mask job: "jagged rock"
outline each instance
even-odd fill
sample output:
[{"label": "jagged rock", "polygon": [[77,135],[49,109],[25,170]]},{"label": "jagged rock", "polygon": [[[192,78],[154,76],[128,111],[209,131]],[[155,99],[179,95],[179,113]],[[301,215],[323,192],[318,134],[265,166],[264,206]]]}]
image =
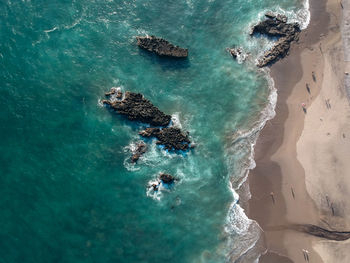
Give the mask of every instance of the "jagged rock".
[{"label": "jagged rock", "polygon": [[238,47],[239,48],[229,48],[228,50],[232,56],[232,57],[236,59],[237,57],[241,55],[243,51],[242,52],[242,48]]},{"label": "jagged rock", "polygon": [[161,181],[165,184],[170,184],[174,183],[175,179],[174,177],[169,174],[161,173],[160,172],[160,177],[159,177]]},{"label": "jagged rock", "polygon": [[283,22],[287,20],[282,18],[284,17],[278,15],[271,18],[270,19],[271,16],[267,17],[267,19],[261,22],[254,26],[251,33],[252,35],[257,33],[264,34],[270,37],[281,37],[290,36],[300,32],[300,27],[298,23],[291,23]]},{"label": "jagged rock", "polygon": [[266,17],[270,19],[272,19],[276,18],[276,16],[273,12],[269,11],[265,14],[265,18]]},{"label": "jagged rock", "polygon": [[158,128],[146,128],[146,129],[140,132],[139,131],[139,135],[143,136],[141,137],[145,137],[147,138],[155,136],[156,133],[157,135],[160,131],[160,129]]},{"label": "jagged rock", "polygon": [[300,33],[300,27],[298,23],[287,23],[287,19],[284,15],[268,13],[265,15],[267,19],[254,26],[252,30],[251,35],[259,33],[266,35],[270,37],[278,37],[279,39],[271,49],[265,52],[264,56],[259,60],[257,66],[262,67],[271,64],[284,57],[289,53],[290,46],[293,41],[297,41]]},{"label": "jagged rock", "polygon": [[116,96],[117,99],[122,99],[123,94],[120,89],[119,91],[118,89]]},{"label": "jagged rock", "polygon": [[290,45],[293,40],[294,39],[288,38],[282,38],[277,41],[277,42],[271,49],[265,52],[263,57],[258,60],[258,62],[257,66],[260,67],[264,67],[273,63],[282,58],[283,58],[289,54]]},{"label": "jagged rock", "polygon": [[288,19],[287,16],[280,14],[279,13],[276,17],[276,19],[284,23],[287,23]]},{"label": "jagged rock", "polygon": [[137,145],[137,147],[133,154],[131,158],[131,160],[133,163],[137,162],[142,155],[147,151],[147,145],[145,143],[141,142]]},{"label": "jagged rock", "polygon": [[123,94],[120,88],[118,88],[112,87],[110,91],[105,93],[105,96],[108,97],[115,95],[115,96],[117,99],[121,99]]},{"label": "jagged rock", "polygon": [[174,45],[167,41],[167,40],[153,36],[147,36],[145,37],[137,36],[137,44],[139,47],[162,56],[166,56],[180,58],[184,58],[188,56],[188,49],[185,49]]},{"label": "jagged rock", "polygon": [[159,183],[155,184],[157,183],[153,183],[151,186],[154,192],[157,192],[159,189]]},{"label": "jagged rock", "polygon": [[233,58],[237,60],[240,63],[244,62],[248,56],[249,54],[250,53],[245,53],[243,49],[240,47],[234,47],[232,48],[227,48],[227,50]]},{"label": "jagged rock", "polygon": [[144,98],[142,94],[130,92],[126,92],[124,99],[120,101],[116,100],[117,101],[107,100],[103,100],[102,103],[108,105],[115,110],[120,114],[127,116],[128,119],[134,121],[140,121],[144,123],[147,123],[154,126],[166,126],[170,124],[171,116],[165,114],[156,107],[148,100]]},{"label": "jagged rock", "polygon": [[162,145],[164,145],[165,149],[170,150],[168,151],[175,150],[187,150],[189,147],[190,141],[188,135],[189,134],[184,134],[181,130],[181,129],[174,127],[170,127],[166,128],[161,128],[163,129],[155,128],[147,128],[139,133],[141,136],[146,137],[154,137],[158,139],[157,144]]},{"label": "jagged rock", "polygon": [[113,87],[114,88],[110,88],[112,89],[108,92],[105,92],[105,96],[108,97],[113,95],[116,94],[117,90],[117,89]]},{"label": "jagged rock", "polygon": [[276,15],[276,14],[272,12],[268,12],[265,14],[265,18],[266,17],[270,19],[276,19],[282,22],[286,23],[288,19],[285,15],[279,14]]}]

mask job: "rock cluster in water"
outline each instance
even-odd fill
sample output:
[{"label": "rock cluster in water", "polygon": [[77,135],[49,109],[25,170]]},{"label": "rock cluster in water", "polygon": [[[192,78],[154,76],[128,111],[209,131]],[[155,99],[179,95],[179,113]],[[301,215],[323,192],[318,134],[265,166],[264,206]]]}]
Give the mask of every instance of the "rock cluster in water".
[{"label": "rock cluster in water", "polygon": [[300,31],[300,27],[298,23],[287,23],[287,17],[281,14],[276,15],[272,13],[268,13],[265,15],[267,19],[254,26],[252,30],[251,35],[258,34],[262,34],[266,35],[270,37],[278,37],[279,39],[271,49],[266,52],[261,59],[259,59],[257,66],[262,67],[273,63],[280,59],[285,57],[288,53],[292,42],[298,40]]},{"label": "rock cluster in water", "polygon": [[[102,103],[108,105],[115,110],[120,114],[127,116],[128,119],[132,121],[138,121],[149,124],[153,126],[166,126],[170,124],[171,116],[163,113],[148,100],[144,98],[142,94],[138,93],[126,92],[124,99],[120,100],[103,100]],[[106,93],[107,97],[113,91]],[[123,97],[119,94],[119,98]],[[118,92],[117,97],[118,99]]]},{"label": "rock cluster in water", "polygon": [[[163,145],[166,150],[173,151],[186,150],[190,148],[190,141],[188,133],[184,133],[180,128],[174,127],[168,127],[171,120],[171,116],[164,113],[156,107],[148,100],[144,98],[141,93],[126,92],[123,99],[123,94],[120,89],[112,88],[110,92],[105,93],[105,95],[110,98],[107,100],[103,100],[102,103],[109,106],[120,114],[125,115],[130,121],[138,121],[149,124],[156,127],[147,128],[139,133],[143,137],[147,138],[154,137],[158,139],[157,144],[159,145]],[[146,152],[147,146],[143,143],[139,143],[131,158],[131,162],[137,162],[140,157]]]},{"label": "rock cluster in water", "polygon": [[170,184],[174,183],[175,179],[176,178],[172,176],[172,175],[164,173],[160,173],[160,175],[159,179],[165,184]]},{"label": "rock cluster in water", "polygon": [[149,36],[141,37],[143,36],[138,36],[136,37],[137,41],[137,45],[141,48],[157,54],[161,56],[166,56],[178,58],[186,58],[188,55],[188,49],[182,48],[178,46],[176,46],[167,41],[167,40],[153,36]]},{"label": "rock cluster in water", "polygon": [[154,192],[157,192],[159,189],[159,187],[161,184],[162,183],[168,186],[168,187],[172,185],[178,179],[173,176],[169,174],[163,173],[161,172],[159,175],[159,177],[156,182],[152,182],[149,186]]},{"label": "rock cluster in water", "polygon": [[132,163],[134,163],[138,161],[141,156],[145,153],[146,153],[147,149],[147,145],[143,142],[139,142],[141,143],[138,143],[136,148],[131,158]]},{"label": "rock cluster in water", "polygon": [[160,145],[164,145],[165,149],[170,150],[168,151],[175,150],[181,150],[185,151],[185,150],[189,149],[190,140],[189,139],[188,134],[184,134],[181,130],[181,129],[174,127],[166,127],[161,129],[159,128],[148,128],[138,133],[142,136],[147,138],[148,137],[154,137],[158,139],[157,144]]},{"label": "rock cluster in water", "polygon": [[239,48],[229,48],[227,49],[233,58],[235,59],[241,55],[242,55],[243,51],[242,48],[238,47]]}]

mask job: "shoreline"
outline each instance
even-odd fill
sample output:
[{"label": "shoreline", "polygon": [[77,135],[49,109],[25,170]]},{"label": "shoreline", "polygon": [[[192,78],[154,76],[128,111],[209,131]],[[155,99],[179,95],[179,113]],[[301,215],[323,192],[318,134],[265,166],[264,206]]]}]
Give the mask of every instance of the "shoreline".
[{"label": "shoreline", "polygon": [[[278,98],[275,110],[277,114],[272,120],[268,120],[261,132],[255,147],[255,156],[256,168],[249,172],[248,180],[251,194],[251,198],[245,208],[250,219],[256,220],[262,229],[267,253],[260,258],[260,262],[272,263],[297,262],[304,260],[302,250],[307,248],[311,257],[310,262],[323,262],[320,256],[321,249],[314,243],[319,243],[320,239],[310,235],[290,230],[289,225],[294,224],[313,224],[325,227],[330,227],[322,223],[319,205],[314,201],[315,197],[309,194],[310,190],[306,186],[306,174],[301,163],[299,151],[297,153],[297,144],[304,131],[306,115],[302,112],[301,103],[306,103],[308,108],[316,101],[322,89],[325,64],[323,56],[334,50],[322,48],[340,35],[339,23],[341,10],[339,1],[333,0],[310,0],[310,8],[311,18],[309,26],[301,33],[299,42],[292,45],[289,56],[271,66],[271,75],[278,93]],[[305,83],[309,83],[311,90],[311,94],[307,94]],[[313,80],[312,73],[315,71],[316,81]]]}]

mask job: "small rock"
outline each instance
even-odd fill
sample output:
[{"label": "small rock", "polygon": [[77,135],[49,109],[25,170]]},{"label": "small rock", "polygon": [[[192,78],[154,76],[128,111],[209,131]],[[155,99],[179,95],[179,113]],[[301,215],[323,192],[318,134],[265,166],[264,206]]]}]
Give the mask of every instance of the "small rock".
[{"label": "small rock", "polygon": [[159,178],[160,178],[161,181],[165,184],[170,184],[174,183],[175,179],[174,177],[169,174],[161,173]]},{"label": "small rock", "polygon": [[142,155],[147,151],[147,145],[145,143],[141,142],[137,145],[137,147],[134,153],[131,158],[131,160],[133,163],[137,162]]}]

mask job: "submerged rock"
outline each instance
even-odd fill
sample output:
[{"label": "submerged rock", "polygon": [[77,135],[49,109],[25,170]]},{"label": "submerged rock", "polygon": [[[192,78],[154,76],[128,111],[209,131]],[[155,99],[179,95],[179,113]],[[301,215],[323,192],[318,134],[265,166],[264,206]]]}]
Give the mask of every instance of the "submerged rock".
[{"label": "submerged rock", "polygon": [[141,48],[157,54],[161,56],[166,56],[180,58],[184,58],[188,56],[188,49],[182,48],[174,45],[167,41],[167,40],[153,36],[146,36],[144,37],[138,36],[136,37],[137,41],[137,45]]},{"label": "submerged rock", "polygon": [[169,127],[165,128],[161,128],[163,129],[155,128],[147,128],[139,133],[141,136],[146,137],[154,137],[158,139],[157,144],[160,145],[164,145],[165,149],[170,150],[168,151],[175,150],[185,150],[189,149],[190,140],[189,139],[188,134],[184,134],[181,130],[181,129],[174,127]]},{"label": "submerged rock", "polygon": [[238,47],[239,48],[228,48],[228,50],[232,57],[236,59],[236,58],[242,54],[243,52],[242,48]]},{"label": "submerged rock", "polygon": [[165,184],[170,184],[174,183],[175,179],[172,175],[163,173],[160,173],[160,177],[159,177],[161,181]]},{"label": "submerged rock", "polygon": [[166,114],[161,111],[156,107],[148,100],[144,98],[142,94],[138,93],[126,92],[123,100],[118,101],[118,100],[114,101],[110,100],[103,100],[102,103],[108,105],[115,110],[120,114],[127,116],[128,119],[132,121],[140,121],[144,123],[147,123],[154,126],[166,126],[170,124],[171,116]]},{"label": "submerged rock", "polygon": [[137,147],[133,154],[131,158],[131,160],[133,163],[137,162],[142,155],[147,151],[147,146],[144,142],[140,142],[137,146]]},{"label": "submerged rock", "polygon": [[287,17],[279,14],[276,15],[270,12],[265,15],[267,19],[261,22],[254,26],[252,30],[251,35],[258,34],[262,34],[266,35],[270,37],[278,37],[279,39],[271,49],[265,52],[264,56],[258,60],[257,67],[263,67],[273,63],[280,59],[285,57],[288,53],[292,42],[298,40],[300,32],[300,27],[298,23],[287,23]]},{"label": "submerged rock", "polygon": [[240,63],[241,63],[245,61],[249,54],[250,53],[245,53],[243,49],[244,48],[238,47],[234,47],[232,48],[227,48],[227,50],[233,58],[237,60],[239,64]]}]

